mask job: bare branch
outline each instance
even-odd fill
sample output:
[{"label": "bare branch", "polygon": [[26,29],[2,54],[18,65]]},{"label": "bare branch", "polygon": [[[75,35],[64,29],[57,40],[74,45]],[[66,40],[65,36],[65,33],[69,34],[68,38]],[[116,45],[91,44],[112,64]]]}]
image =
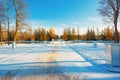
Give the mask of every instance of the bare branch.
[{"label": "bare branch", "polygon": [[115,8],[115,5],[112,0],[108,0],[108,3],[113,10],[113,11],[117,10]]},{"label": "bare branch", "polygon": [[101,6],[98,10],[100,15],[104,17],[104,19],[108,20],[113,22],[115,29],[115,42],[118,43],[119,43],[119,37],[118,39],[119,35],[118,37],[118,31],[117,26],[119,17],[120,9],[120,0],[101,0],[100,2]]}]

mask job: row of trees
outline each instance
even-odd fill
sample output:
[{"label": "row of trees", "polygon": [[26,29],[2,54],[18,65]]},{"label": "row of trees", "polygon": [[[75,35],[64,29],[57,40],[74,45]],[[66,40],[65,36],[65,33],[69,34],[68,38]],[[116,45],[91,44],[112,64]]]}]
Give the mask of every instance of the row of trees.
[{"label": "row of trees", "polygon": [[[55,32],[54,28],[51,27],[48,31],[45,29],[44,28],[32,29],[32,27],[28,27],[27,29],[23,30],[19,30],[18,35],[16,39],[20,41],[34,41],[32,40],[39,41],[47,40],[51,41],[53,39],[57,39],[58,37]],[[3,32],[2,37],[3,41],[8,41],[8,35],[7,32],[8,34],[7,29],[5,26],[2,30]],[[14,40],[15,32],[14,28],[12,28],[11,30],[10,28],[9,35],[9,40],[12,41]]]},{"label": "row of trees", "polygon": [[[79,33],[79,29],[77,32],[74,28],[70,30],[70,28],[65,28],[63,32],[62,39],[65,40],[113,40],[115,35],[114,30],[113,32],[113,28],[110,28],[108,25],[108,27],[101,31],[100,32],[97,28],[96,33],[93,27],[92,29],[88,28],[87,33],[79,35],[78,31]],[[120,32],[119,35],[120,37]]]},{"label": "row of trees", "polygon": [[41,29],[34,29],[33,37],[33,41],[34,40],[40,41],[38,40],[42,41],[46,40],[51,41],[53,39],[57,39],[58,37],[56,33],[55,32],[54,28],[50,28],[49,31],[47,31],[43,28],[39,28]]},{"label": "row of trees", "polygon": [[[53,28],[48,29],[50,30],[43,29],[45,28],[32,29],[32,27],[30,27],[26,29],[23,31],[23,30],[18,32],[18,35],[17,40],[22,41],[32,41],[30,40],[34,41],[32,40],[38,41],[42,41],[46,40],[51,41],[53,39],[61,39],[66,41],[69,40],[113,40],[115,33],[114,35],[113,28],[110,28],[108,25],[108,27],[101,31],[97,30],[99,29],[95,30],[93,27],[92,29],[88,28],[86,33],[85,34],[81,34],[77,32],[80,31],[75,29],[76,28],[69,29],[71,28],[64,28],[63,33],[63,34],[59,36],[55,33],[55,29]],[[2,37],[3,41],[8,41],[8,38],[7,29],[5,26],[2,31],[3,31],[3,35]],[[14,28],[10,30],[9,33],[9,40],[12,41],[14,40],[15,32]]]}]

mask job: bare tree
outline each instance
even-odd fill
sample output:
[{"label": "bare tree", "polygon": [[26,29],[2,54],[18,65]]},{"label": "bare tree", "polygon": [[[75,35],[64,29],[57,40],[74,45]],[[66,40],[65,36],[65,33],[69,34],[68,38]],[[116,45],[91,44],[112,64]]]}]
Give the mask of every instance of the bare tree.
[{"label": "bare tree", "polygon": [[1,47],[2,45],[2,26],[4,19],[5,15],[4,14],[5,9],[4,8],[3,2],[0,1],[0,37]]},{"label": "bare tree", "polygon": [[15,19],[16,23],[16,27],[14,39],[14,42],[17,40],[18,32],[20,26],[19,25],[23,23],[25,19],[26,15],[26,7],[25,0],[12,0],[15,12],[16,21]]},{"label": "bare tree", "polygon": [[5,3],[5,9],[6,13],[5,11],[6,18],[8,29],[8,46],[9,44],[9,38],[10,34],[9,36],[10,24],[10,14],[11,4],[11,0],[5,0],[4,5]]},{"label": "bare tree", "polygon": [[105,20],[112,21],[114,25],[115,31],[114,39],[115,43],[119,43],[119,39],[118,28],[117,30],[119,16],[120,10],[120,0],[102,0],[99,2],[101,5],[101,6],[98,10],[101,16],[102,15],[103,16]]}]

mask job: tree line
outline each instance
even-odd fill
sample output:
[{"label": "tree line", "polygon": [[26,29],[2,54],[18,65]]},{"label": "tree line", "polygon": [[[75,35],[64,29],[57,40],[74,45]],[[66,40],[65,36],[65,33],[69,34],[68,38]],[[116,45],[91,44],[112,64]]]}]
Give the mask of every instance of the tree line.
[{"label": "tree line", "polygon": [[[110,28],[109,25],[106,29],[105,27],[102,31],[99,31],[98,27],[95,31],[94,27],[90,29],[91,28],[88,28],[86,33],[82,34],[79,33],[79,30],[75,30],[73,27],[70,31],[70,28],[65,28],[63,32],[63,35],[61,37],[62,39],[67,41],[68,40],[114,40],[115,34],[114,30],[112,29],[114,28]],[[120,37],[120,33],[119,31],[119,35]],[[120,41],[120,38],[119,39]]]},{"label": "tree line", "polygon": [[[49,30],[47,30],[44,28],[34,28],[34,29],[31,27],[26,28],[28,29],[23,30],[19,30],[18,35],[16,39],[19,41],[52,41],[50,40],[54,39],[56,40],[61,39],[65,41],[72,40],[113,40],[114,38],[115,33],[114,32],[113,28],[110,28],[108,25],[108,27],[104,29],[101,31],[100,32],[98,28],[96,29],[95,30],[93,26],[93,28],[88,28],[86,33],[82,34],[78,33],[79,30],[74,28],[64,28],[63,32],[60,36],[58,33],[57,35],[55,30],[52,26]],[[3,41],[8,41],[8,34],[7,29],[5,26],[2,31],[3,31],[2,37]],[[14,40],[15,32],[15,31],[14,28],[10,29],[9,34],[9,40],[12,41]],[[120,37],[120,33],[119,31],[119,35]]]}]

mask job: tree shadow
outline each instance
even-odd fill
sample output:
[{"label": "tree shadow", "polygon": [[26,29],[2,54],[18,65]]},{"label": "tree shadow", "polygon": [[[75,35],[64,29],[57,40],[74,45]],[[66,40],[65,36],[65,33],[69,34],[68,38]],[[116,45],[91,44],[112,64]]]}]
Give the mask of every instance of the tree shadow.
[{"label": "tree shadow", "polygon": [[[7,78],[9,78],[9,80],[11,79],[11,80],[15,77],[19,77],[32,76],[42,76],[55,74],[56,75],[71,74],[75,74],[73,73],[77,74],[88,73],[88,77],[89,75],[89,74],[93,73],[102,74],[108,75],[111,74],[107,72],[109,71],[105,71],[99,68],[100,67],[92,66],[83,66],[67,65],[63,66],[65,65],[62,66],[58,64],[61,63],[65,63],[63,64],[72,63],[70,62],[75,63],[79,63],[84,62],[86,61],[54,61],[52,62],[33,62],[23,63],[7,64],[1,64],[0,67],[2,67],[2,69],[0,69],[0,77],[4,79]],[[102,80],[104,80],[104,79],[105,78],[109,79],[108,80],[112,78],[120,78],[120,76],[104,77],[105,76],[101,77],[100,79]],[[45,66],[44,64],[48,65],[50,66]],[[99,79],[99,76],[98,78]],[[103,78],[103,79],[102,79],[101,78]]]}]

